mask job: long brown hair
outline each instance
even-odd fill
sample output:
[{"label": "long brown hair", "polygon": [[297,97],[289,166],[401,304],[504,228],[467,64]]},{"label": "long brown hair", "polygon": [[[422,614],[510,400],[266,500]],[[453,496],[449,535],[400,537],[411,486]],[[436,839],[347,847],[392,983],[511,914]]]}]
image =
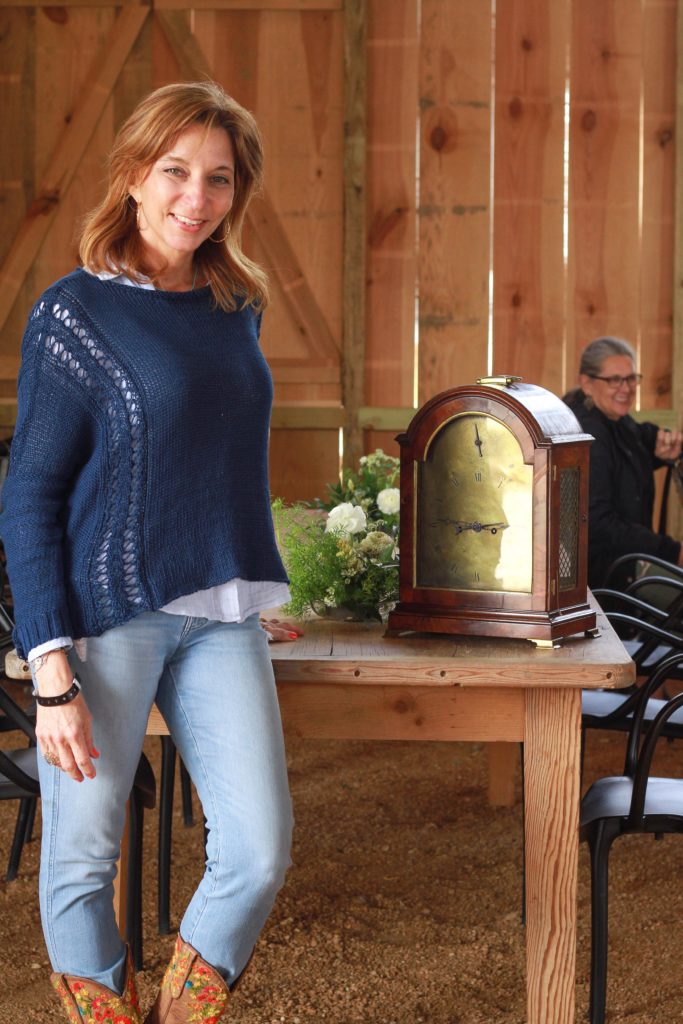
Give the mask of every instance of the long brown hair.
[{"label": "long brown hair", "polygon": [[194,260],[199,277],[208,281],[217,305],[228,311],[251,304],[262,310],[268,302],[267,278],[261,268],[245,256],[241,249],[241,232],[247,206],[262,182],[263,150],[259,131],[253,116],[224,91],[217,82],[176,83],[159,88],[143,99],[118,131],[109,159],[108,187],[104,200],[87,216],[81,235],[79,253],[84,266],[95,272],[112,271],[140,280],[145,277],[155,280],[155,273],[145,260],[144,250],[136,222],[136,205],[129,191],[163,154],[170,150],[181,133],[197,123],[205,126],[207,132],[215,127],[225,129],[232,142],[235,160],[234,202],[222,223],[195,253]]}]

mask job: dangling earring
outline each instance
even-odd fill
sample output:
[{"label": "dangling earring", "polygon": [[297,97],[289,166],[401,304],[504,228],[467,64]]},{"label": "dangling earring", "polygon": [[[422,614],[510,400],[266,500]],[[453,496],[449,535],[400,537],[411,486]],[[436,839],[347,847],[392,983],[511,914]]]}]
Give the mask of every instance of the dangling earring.
[{"label": "dangling earring", "polygon": [[[142,231],[140,219],[141,203],[135,200],[133,196],[129,194],[128,199],[128,206],[135,211],[136,224],[138,231]],[[135,206],[131,206],[131,200],[134,205]]]},{"label": "dangling earring", "polygon": [[231,226],[228,221],[225,234],[222,238],[215,238],[210,235],[208,240],[216,244],[221,244],[226,243],[228,239],[230,234]]}]

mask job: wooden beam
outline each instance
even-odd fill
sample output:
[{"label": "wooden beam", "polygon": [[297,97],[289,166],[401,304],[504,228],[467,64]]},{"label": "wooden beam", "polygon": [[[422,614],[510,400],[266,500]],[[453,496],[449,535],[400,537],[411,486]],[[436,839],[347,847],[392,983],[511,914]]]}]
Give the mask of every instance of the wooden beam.
[{"label": "wooden beam", "polygon": [[211,69],[204,53],[196,37],[191,31],[186,14],[187,4],[184,11],[179,12],[164,10],[155,10],[155,22],[160,25],[178,63],[181,77],[191,80],[197,80],[213,77]]},{"label": "wooden beam", "polygon": [[243,10],[252,10],[261,12],[274,11],[305,11],[342,10],[344,5],[343,0],[154,0],[154,6],[156,10],[163,9],[196,10],[201,9],[238,11]]},{"label": "wooden beam", "polygon": [[[133,5],[141,2],[141,0],[60,0],[59,7],[110,7],[108,8]],[[25,7],[39,8],[48,7],[54,7],[55,3],[49,0],[9,0],[0,0],[0,8]],[[143,6],[149,6],[147,3]]]},{"label": "wooden beam", "polygon": [[327,406],[297,405],[288,406],[275,404],[272,411],[271,420],[271,429],[305,430],[323,430],[338,429],[344,425],[344,411],[341,405]]},{"label": "wooden beam", "polygon": [[312,292],[280,219],[266,189],[250,205],[246,215],[266,256],[269,268],[277,278],[297,329],[306,340],[309,351],[323,362],[331,362],[339,366],[339,349],[325,317]]},{"label": "wooden beam", "polygon": [[[339,350],[325,317],[312,292],[268,193],[265,191],[251,203],[247,213],[247,219],[265,253],[270,269],[279,282],[285,300],[299,332],[306,340],[308,348],[315,358],[310,361],[337,366],[339,362]],[[182,75],[189,78],[212,77],[212,69],[200,44],[191,31],[184,11],[157,10],[156,17],[179,64]]]},{"label": "wooden beam", "polygon": [[0,330],[4,326],[26,275],[37,254],[61,202],[65,196],[121,70],[139,34],[149,11],[146,6],[130,5],[122,9],[102,50],[98,55],[70,121],[64,128],[57,146],[50,159],[39,189],[15,238],[0,272]]},{"label": "wooden beam", "polygon": [[361,406],[357,411],[357,420],[360,430],[391,431],[404,431],[417,411],[412,407],[383,407]]},{"label": "wooden beam", "polygon": [[357,414],[364,398],[366,309],[366,176],[367,148],[366,127],[367,105],[367,8],[365,0],[347,0],[345,7],[345,46],[344,59],[345,81],[344,112],[345,145],[344,154],[344,224],[342,401],[346,411],[344,446],[344,464],[355,466],[363,451],[363,436]]},{"label": "wooden beam", "polygon": [[[342,10],[344,5],[343,0],[192,0],[191,4],[186,0],[152,0],[151,4],[144,4],[144,0],[60,0],[59,7],[114,7],[129,6],[136,3],[158,9],[177,9],[186,10],[190,9],[280,11],[287,10],[302,11]],[[54,0],[4,0],[0,0],[0,8],[15,7],[46,7],[55,6]]]}]

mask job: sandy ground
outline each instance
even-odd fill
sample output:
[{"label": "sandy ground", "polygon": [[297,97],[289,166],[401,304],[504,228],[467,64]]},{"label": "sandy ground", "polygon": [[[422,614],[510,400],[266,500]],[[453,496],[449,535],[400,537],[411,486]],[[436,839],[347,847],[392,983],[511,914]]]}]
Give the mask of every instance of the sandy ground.
[{"label": "sandy ground", "polygon": [[[524,930],[520,919],[522,808],[491,809],[486,802],[486,754],[483,745],[289,741],[288,754],[297,825],[292,870],[258,947],[252,966],[232,1003],[230,1019],[246,1024],[301,1024],[322,1021],[338,1024],[521,1024],[525,1019],[524,974]],[[674,836],[657,843],[645,836],[619,840],[612,855],[611,952],[608,1004],[610,1022],[657,1024],[683,1019],[683,976],[680,971],[683,905],[677,881],[683,861],[683,840]],[[47,957],[40,930],[36,892],[38,842],[26,849],[18,880],[0,884],[0,1024],[63,1020],[49,985]],[[145,843],[145,969],[138,981],[144,1008],[150,1004],[174,939],[156,934],[156,813],[147,815]],[[178,802],[174,830],[173,920],[176,924],[202,869],[202,827],[183,828]],[[586,1020],[589,950],[589,896],[587,852],[582,847],[580,863],[577,1021]],[[623,737],[593,733],[589,740],[585,781],[622,770]],[[4,874],[16,804],[0,803],[0,863]],[[681,745],[663,744],[658,773],[677,774],[683,762]],[[158,767],[158,741],[149,739],[146,751]]]}]

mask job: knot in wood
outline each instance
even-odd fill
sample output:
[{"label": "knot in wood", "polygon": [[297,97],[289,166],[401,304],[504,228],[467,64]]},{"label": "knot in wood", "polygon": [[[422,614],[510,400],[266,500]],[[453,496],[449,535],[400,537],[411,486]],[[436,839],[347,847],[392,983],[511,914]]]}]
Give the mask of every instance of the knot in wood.
[{"label": "knot in wood", "polygon": [[668,394],[671,390],[671,374],[664,374],[657,379],[655,387],[656,393],[659,397]]},{"label": "knot in wood", "polygon": [[394,710],[400,714],[405,714],[409,712],[414,703],[411,699],[407,698],[400,698],[394,702]]},{"label": "knot in wood", "polygon": [[369,231],[368,240],[371,247],[378,247],[396,226],[405,220],[405,216],[408,211],[406,207],[397,206],[387,213],[379,210],[373,221]]},{"label": "knot in wood", "polygon": [[533,48],[533,44],[531,40],[527,37],[523,37],[521,41],[521,46],[523,50],[527,51],[531,51]]},{"label": "knot in wood", "polygon": [[443,149],[447,141],[447,135],[445,130],[442,125],[439,124],[433,128],[430,134],[430,143],[433,149],[439,152]]},{"label": "knot in wood", "polygon": [[59,201],[59,189],[54,191],[45,193],[35,198],[28,209],[27,216],[31,217],[48,214]]},{"label": "knot in wood", "polygon": [[428,143],[437,153],[447,153],[452,151],[456,148],[457,140],[457,120],[453,111],[448,106],[431,109],[425,121],[425,132]]},{"label": "knot in wood", "polygon": [[596,311],[595,305],[592,303],[588,303],[586,308],[589,315],[594,315]]},{"label": "knot in wood", "polygon": [[42,8],[43,12],[49,19],[58,24],[66,24],[68,21],[68,12],[64,6],[47,6]]},{"label": "knot in wood", "polygon": [[522,298],[520,294],[516,291],[512,296],[511,301],[512,306],[516,308],[520,307],[522,303]]},{"label": "knot in wood", "polygon": [[581,119],[581,125],[583,131],[590,132],[595,129],[597,121],[597,116],[593,110],[590,109],[585,111]]},{"label": "knot in wood", "polygon": [[515,119],[519,119],[522,115],[523,111],[523,106],[521,101],[519,97],[514,97],[510,102],[509,107],[509,111],[511,118]]},{"label": "knot in wood", "polygon": [[673,133],[671,129],[665,128],[658,132],[657,138],[659,146],[663,148],[671,141],[673,137]]}]

